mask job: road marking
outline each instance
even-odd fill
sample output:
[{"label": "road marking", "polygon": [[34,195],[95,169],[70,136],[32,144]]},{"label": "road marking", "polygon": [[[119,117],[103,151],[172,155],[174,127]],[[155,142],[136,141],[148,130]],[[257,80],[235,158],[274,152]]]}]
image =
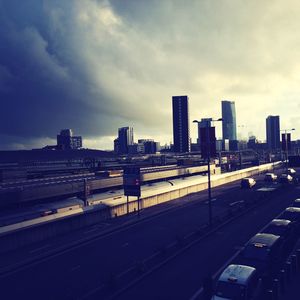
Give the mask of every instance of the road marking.
[{"label": "road marking", "polygon": [[80,269],[81,266],[79,265],[75,266],[69,270],[71,271],[69,272],[73,272],[79,269]]},{"label": "road marking", "polygon": [[130,244],[127,242],[125,243],[121,246],[123,248],[128,246]]},{"label": "road marking", "polygon": [[240,251],[245,247],[241,246],[236,246],[232,249]]},{"label": "road marking", "polygon": [[232,206],[239,203],[244,203],[244,200],[239,200],[241,201],[236,201],[229,204],[231,206]]},{"label": "road marking", "polygon": [[99,230],[98,226],[97,228],[92,228],[84,231],[84,233],[89,233],[94,231]]},{"label": "road marking", "polygon": [[[213,202],[217,201],[217,198],[213,198],[212,197],[211,202]],[[208,204],[210,202],[206,201],[205,204]]]},{"label": "road marking", "polygon": [[34,249],[28,252],[33,253],[38,252],[50,246],[48,243],[47,245],[45,245],[41,247]]}]

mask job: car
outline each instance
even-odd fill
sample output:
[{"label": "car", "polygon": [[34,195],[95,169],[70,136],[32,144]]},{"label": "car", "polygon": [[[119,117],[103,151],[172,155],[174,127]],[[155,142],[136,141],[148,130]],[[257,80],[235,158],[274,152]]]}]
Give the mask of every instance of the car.
[{"label": "car", "polygon": [[281,262],[282,250],[282,239],[277,235],[265,233],[258,233],[249,240],[249,241],[239,254],[234,263],[251,266],[257,270],[259,276],[268,276],[273,274],[277,271],[279,267]]},{"label": "car", "polygon": [[251,187],[255,186],[256,182],[254,178],[243,178],[241,181],[241,188],[253,188]]},{"label": "car", "polygon": [[292,207],[296,207],[300,208],[300,198],[296,199],[293,201]]},{"label": "car", "polygon": [[261,289],[261,282],[258,277],[256,269],[250,266],[242,265],[231,264],[224,270],[217,281],[216,286],[212,300],[230,299],[243,300],[247,300],[254,299],[260,293]]},{"label": "car", "polygon": [[287,174],[291,175],[295,175],[296,174],[296,170],[292,168],[288,168],[287,170]]},{"label": "car", "polygon": [[277,175],[276,175],[273,173],[266,173],[264,179],[264,181],[269,182],[273,182],[277,180]]},{"label": "car", "polygon": [[300,231],[300,208],[296,207],[287,207],[284,212],[280,214],[279,218],[289,220],[294,223],[293,224],[298,232]]},{"label": "car", "polygon": [[284,219],[273,219],[267,226],[267,227],[262,230],[262,234],[263,233],[271,234],[279,236],[282,240],[283,246],[283,253],[286,257],[289,252],[290,252],[292,247],[293,247],[295,240],[295,234],[294,227],[292,221]]},{"label": "car", "polygon": [[279,178],[279,182],[283,184],[289,184],[293,182],[293,177],[291,175],[283,173],[284,174],[281,174]]}]

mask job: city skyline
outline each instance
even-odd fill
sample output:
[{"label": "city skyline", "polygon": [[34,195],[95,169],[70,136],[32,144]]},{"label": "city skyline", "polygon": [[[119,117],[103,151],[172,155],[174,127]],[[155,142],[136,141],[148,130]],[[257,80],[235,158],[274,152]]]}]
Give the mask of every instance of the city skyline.
[{"label": "city skyline", "polygon": [[[34,1],[0,0],[1,40],[4,46],[0,47],[0,95],[3,105],[0,114],[0,149],[31,149],[55,143],[55,133],[61,128],[71,128],[84,138],[85,148],[112,149],[116,129],[125,126],[135,127],[136,138],[148,137],[163,144],[172,142],[172,112],[170,102],[171,95],[188,95],[190,100],[190,120],[221,116],[220,101],[228,98],[236,103],[237,135],[246,138],[251,131],[260,140],[265,140],[265,120],[268,115],[280,115],[281,128],[297,128],[292,136],[293,140],[300,138],[300,111],[298,82],[300,77],[297,65],[299,60],[300,46],[298,35],[300,4],[290,0],[283,5],[281,1],[256,1],[249,3],[239,1],[209,2],[205,1],[191,2],[188,6],[179,1],[156,1],[154,5],[146,1],[131,1],[125,4],[119,1]],[[197,127],[190,126],[192,141],[197,141]],[[218,137],[221,131],[217,129]]]}]

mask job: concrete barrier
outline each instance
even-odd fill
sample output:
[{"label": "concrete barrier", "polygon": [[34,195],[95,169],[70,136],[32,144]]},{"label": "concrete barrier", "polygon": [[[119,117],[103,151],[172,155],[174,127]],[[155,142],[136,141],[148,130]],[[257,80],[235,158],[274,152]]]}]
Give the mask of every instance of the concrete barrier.
[{"label": "concrete barrier", "polygon": [[[60,216],[56,215],[48,216],[41,223],[34,220],[27,221],[10,226],[10,230],[5,230],[5,227],[0,228],[0,253],[10,251],[22,247],[26,245],[60,235],[65,234],[78,229],[95,224],[108,219],[121,216],[127,214],[127,204],[125,198],[116,205],[108,205],[102,204],[92,207],[86,207],[82,213],[70,215],[65,214]],[[190,185],[189,180],[184,180],[177,186],[170,186],[168,191],[162,193],[146,195],[140,199],[140,208],[143,209],[177,199],[190,195],[194,195],[208,188],[207,177],[203,177],[199,182]],[[274,164],[263,165],[233,172],[211,176],[211,186],[214,187],[235,181],[245,177],[253,176],[272,169]],[[138,205],[137,200],[130,200],[129,205],[129,212],[137,211]]]}]

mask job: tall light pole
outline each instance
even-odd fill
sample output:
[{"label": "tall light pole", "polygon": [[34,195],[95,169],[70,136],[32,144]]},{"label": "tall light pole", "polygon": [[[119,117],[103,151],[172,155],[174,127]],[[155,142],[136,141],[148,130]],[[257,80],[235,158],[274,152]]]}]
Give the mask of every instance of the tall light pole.
[{"label": "tall light pole", "polygon": [[[224,119],[220,118],[216,120],[214,120],[206,121],[205,127],[206,135],[206,150],[207,161],[208,179],[208,199],[209,217],[209,225],[211,228],[212,224],[212,210],[211,191],[211,183],[210,164],[210,136],[209,131],[210,125],[209,127],[209,122],[221,121]],[[193,120],[193,123],[197,123],[197,125],[201,122],[197,120]],[[202,152],[201,155],[203,155]]]},{"label": "tall light pole", "polygon": [[285,138],[285,153],[286,165],[286,169],[288,169],[288,146],[287,137],[287,133],[295,130],[295,128],[291,128],[293,129],[287,129],[279,130],[283,132],[284,132]]}]

